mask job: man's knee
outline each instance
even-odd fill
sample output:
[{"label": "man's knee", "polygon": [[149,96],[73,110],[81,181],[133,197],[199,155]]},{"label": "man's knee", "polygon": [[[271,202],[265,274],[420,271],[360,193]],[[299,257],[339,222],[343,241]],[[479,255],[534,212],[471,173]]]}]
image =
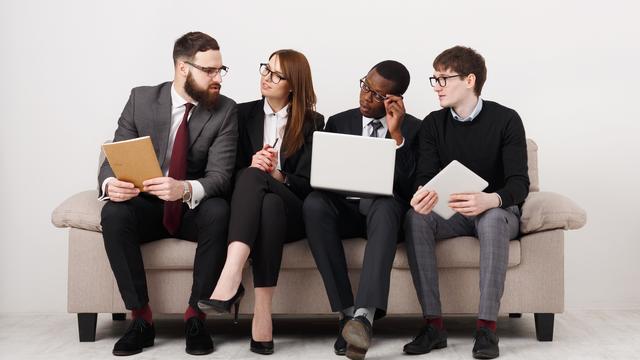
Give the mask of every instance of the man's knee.
[{"label": "man's knee", "polygon": [[308,195],[304,201],[303,206],[303,215],[306,221],[308,219],[312,220],[317,218],[317,216],[322,216],[328,212],[331,208],[330,200],[328,198],[326,194],[320,191],[313,191]]},{"label": "man's knee", "polygon": [[101,226],[111,226],[116,224],[123,223],[135,219],[135,213],[129,201],[121,202],[117,202],[107,201],[103,207],[101,213]]},{"label": "man's knee", "polygon": [[490,229],[497,229],[508,228],[511,224],[509,223],[511,220],[508,212],[501,208],[493,208],[488,210],[476,217],[475,224],[478,231],[479,232]]},{"label": "man's knee", "polygon": [[393,217],[399,220],[402,216],[404,210],[402,205],[399,201],[392,197],[380,197],[373,200],[368,212],[369,216],[387,218]]},{"label": "man's knee", "polygon": [[405,227],[405,231],[410,231],[413,229],[420,229],[427,228],[431,230],[435,230],[437,223],[437,215],[433,211],[427,214],[421,214],[417,212],[411,207],[407,212],[405,216],[405,221],[404,223]]},{"label": "man's knee", "polygon": [[197,221],[200,227],[206,227],[215,224],[220,224],[226,226],[229,220],[229,215],[230,211],[228,202],[221,198],[209,198],[204,201],[198,206],[197,213]]}]

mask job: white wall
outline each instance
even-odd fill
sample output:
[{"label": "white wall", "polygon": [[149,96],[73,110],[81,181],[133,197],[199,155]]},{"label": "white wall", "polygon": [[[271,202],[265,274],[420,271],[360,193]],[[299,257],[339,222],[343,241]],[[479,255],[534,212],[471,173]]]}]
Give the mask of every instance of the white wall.
[{"label": "white wall", "polygon": [[473,46],[486,57],[489,73],[483,96],[516,109],[522,117],[528,135],[540,145],[540,169],[542,189],[568,195],[588,210],[589,222],[584,229],[566,234],[566,308],[640,308],[640,221],[638,217],[640,174],[640,126],[638,122],[639,47],[638,4],[613,0],[594,7],[581,1],[500,2],[496,1],[315,1],[227,2],[148,1],[13,1],[0,4],[0,99],[1,103],[0,160],[0,310],[12,312],[66,312],[67,232],[50,225],[50,212],[70,194],[96,186],[96,161],[101,142],[112,136],[118,116],[132,86],[157,84],[172,77],[171,51],[174,40],[186,31],[201,30],[214,36],[221,43],[224,62],[233,69],[223,82],[223,92],[241,103],[259,96],[257,66],[276,48],[294,48],[306,53],[312,66],[320,112],[327,116],[357,105],[358,81],[375,62],[389,58],[403,62],[411,70],[412,82],[405,99],[408,111],[420,118],[439,107],[428,83],[432,59],[444,49],[457,44]]}]

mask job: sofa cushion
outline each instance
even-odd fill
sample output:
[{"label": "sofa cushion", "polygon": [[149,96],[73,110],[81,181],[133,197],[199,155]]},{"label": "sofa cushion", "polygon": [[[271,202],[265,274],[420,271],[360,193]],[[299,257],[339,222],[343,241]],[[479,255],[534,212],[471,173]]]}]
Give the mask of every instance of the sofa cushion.
[{"label": "sofa cushion", "polygon": [[105,202],[98,200],[98,194],[96,190],[91,190],[78,193],[67,199],[53,211],[51,221],[57,227],[70,227],[101,232],[102,230],[100,223],[100,214]]},{"label": "sofa cushion", "polygon": [[[439,241],[436,246],[436,253],[439,268],[468,267],[475,268],[479,268],[479,251],[480,253],[479,241],[473,237],[458,237]],[[309,248],[308,242],[304,240],[285,245],[285,250],[282,261],[282,268],[297,269],[315,269],[316,265]],[[345,250],[347,265],[348,269],[360,269],[366,246],[366,240],[358,238],[344,240],[343,243]],[[408,269],[409,267],[404,244],[400,244],[397,248],[393,268]],[[510,246],[509,267],[520,264],[520,241],[512,241]]]},{"label": "sofa cushion", "polygon": [[[175,239],[165,239],[141,245],[145,268],[154,270],[175,269],[192,269],[193,261],[195,255],[196,243]],[[439,268],[479,268],[479,241],[473,237],[458,237],[437,242],[436,251]],[[281,267],[283,269],[316,269],[316,264],[310,251],[307,240],[285,244]],[[366,240],[359,238],[343,240],[346,256],[348,269],[361,269],[366,244]],[[520,264],[520,241],[515,240],[510,242],[508,267],[512,267]],[[397,249],[393,267],[403,269],[409,268],[404,244],[400,244]]]},{"label": "sofa cushion", "polygon": [[[72,196],[66,200],[53,211],[52,216],[52,223],[57,227],[71,227],[94,231],[101,231],[100,218],[100,214],[105,202],[97,201],[98,195],[97,190],[90,190],[81,192]],[[530,180],[530,191],[533,192],[539,191],[538,175],[537,156],[538,145],[532,140],[527,138],[528,172]],[[101,152],[100,165],[103,160],[103,156]]]},{"label": "sofa cushion", "polygon": [[539,186],[538,163],[538,155],[537,157],[538,148],[537,144],[531,139],[526,139],[527,145],[528,169],[528,174],[530,182],[530,186],[529,188],[530,192],[534,192],[539,191]]},{"label": "sofa cushion", "polygon": [[160,240],[146,243],[141,246],[145,269],[161,270],[192,269],[197,245],[196,242],[170,238]]},{"label": "sofa cushion", "polygon": [[527,197],[522,207],[521,226],[521,232],[524,234],[554,229],[578,229],[585,225],[586,221],[586,212],[573,201],[565,196],[551,192],[531,192]]}]

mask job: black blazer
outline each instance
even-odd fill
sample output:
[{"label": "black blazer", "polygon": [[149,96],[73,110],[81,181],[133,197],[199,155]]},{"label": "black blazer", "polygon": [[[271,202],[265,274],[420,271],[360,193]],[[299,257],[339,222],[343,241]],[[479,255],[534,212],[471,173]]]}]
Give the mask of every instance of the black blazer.
[{"label": "black blazer", "polygon": [[[312,112],[310,120],[305,121],[303,129],[304,142],[302,147],[287,159],[281,152],[280,157],[281,171],[287,178],[286,184],[302,201],[311,192],[310,179],[311,161],[313,132],[324,128],[324,117],[316,112]],[[264,125],[264,99],[255,101],[238,104],[238,144],[236,162],[236,171],[250,166],[253,155],[263,147]]]},{"label": "black blazer", "polygon": [[[403,146],[396,150],[395,170],[394,179],[394,195],[401,200],[408,203],[413,195],[414,191],[413,187],[415,179],[416,169],[416,157],[418,146],[417,135],[421,124],[420,120],[409,114],[405,114],[405,117],[402,123],[401,130],[405,142]],[[324,130],[328,132],[348,134],[362,136],[362,115],[357,107],[354,109],[348,110],[329,117],[326,126]],[[387,130],[386,138],[391,138]]]}]

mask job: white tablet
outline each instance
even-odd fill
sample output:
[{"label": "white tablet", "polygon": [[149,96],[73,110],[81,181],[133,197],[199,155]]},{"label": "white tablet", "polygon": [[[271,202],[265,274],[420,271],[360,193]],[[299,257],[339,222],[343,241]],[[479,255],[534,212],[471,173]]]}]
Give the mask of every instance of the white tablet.
[{"label": "white tablet", "polygon": [[456,212],[448,206],[448,200],[451,194],[458,193],[471,193],[480,192],[488,186],[488,182],[456,160],[453,160],[426,184],[419,191],[429,190],[434,191],[438,194],[438,201],[432,210],[445,219],[450,219]]}]

